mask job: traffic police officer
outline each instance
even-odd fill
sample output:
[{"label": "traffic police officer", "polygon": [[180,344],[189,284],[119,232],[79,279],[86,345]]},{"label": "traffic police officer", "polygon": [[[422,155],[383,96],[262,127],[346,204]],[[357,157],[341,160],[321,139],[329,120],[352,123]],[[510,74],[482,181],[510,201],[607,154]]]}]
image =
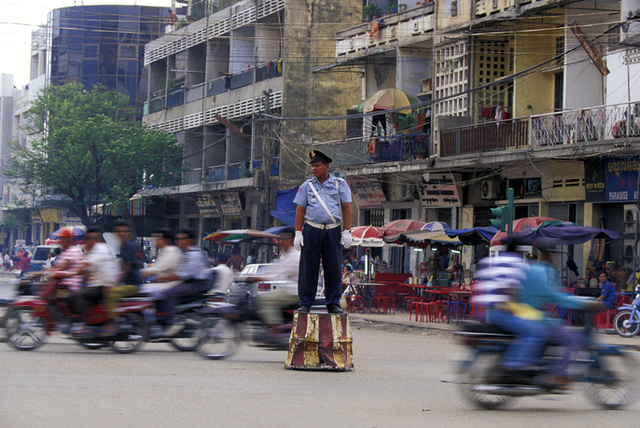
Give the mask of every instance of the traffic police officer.
[{"label": "traffic police officer", "polygon": [[324,275],[326,305],[329,313],[342,313],[339,304],[341,293],[341,273],[342,245],[348,249],[352,241],[350,232],[352,216],[351,205],[351,193],[346,181],[329,173],[329,164],[333,160],[319,150],[314,150],[309,153],[313,177],[302,184],[294,200],[297,207],[296,214],[294,247],[301,251],[298,292],[300,300],[298,312],[308,312],[315,298],[318,282],[320,262],[322,260]]}]

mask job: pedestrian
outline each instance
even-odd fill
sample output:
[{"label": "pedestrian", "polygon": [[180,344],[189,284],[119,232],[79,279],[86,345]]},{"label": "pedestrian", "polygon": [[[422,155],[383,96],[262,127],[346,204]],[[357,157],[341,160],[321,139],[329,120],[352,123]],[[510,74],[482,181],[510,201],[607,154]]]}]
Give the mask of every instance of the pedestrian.
[{"label": "pedestrian", "polygon": [[30,261],[31,261],[29,252],[28,251],[24,251],[22,256],[21,259],[21,269],[20,276],[21,278],[29,271],[30,267]]},{"label": "pedestrian", "polygon": [[235,248],[234,247],[231,257],[227,263],[227,265],[231,267],[235,272],[239,272],[245,267],[246,263],[245,259],[244,258],[240,253],[239,249]]},{"label": "pedestrian", "polygon": [[313,177],[302,184],[294,199],[297,206],[295,221],[295,234],[294,245],[295,249],[301,251],[298,294],[300,299],[298,312],[308,312],[315,299],[321,259],[324,270],[324,281],[326,304],[329,313],[343,313],[339,305],[341,294],[341,276],[342,246],[348,249],[352,240],[350,231],[352,217],[350,188],[344,180],[329,173],[329,165],[332,159],[320,151],[312,150],[309,155]]}]

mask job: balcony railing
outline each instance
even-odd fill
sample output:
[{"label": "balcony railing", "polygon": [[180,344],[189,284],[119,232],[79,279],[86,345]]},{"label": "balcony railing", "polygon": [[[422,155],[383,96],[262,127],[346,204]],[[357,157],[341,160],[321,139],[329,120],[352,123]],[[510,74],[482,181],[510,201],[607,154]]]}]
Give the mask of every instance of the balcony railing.
[{"label": "balcony railing", "polygon": [[[210,167],[206,177],[206,181],[213,182],[218,182],[252,177],[256,168],[261,168],[262,160],[256,160],[252,161],[238,162],[232,164]],[[272,162],[270,175],[275,176],[279,175],[280,161],[280,157],[274,157]]]},{"label": "balcony railing", "polygon": [[428,156],[429,136],[425,134],[397,134],[397,135],[377,137],[366,140],[360,139],[352,139],[338,142],[326,143],[316,147],[327,154],[333,160],[332,165],[337,166],[345,166],[398,161],[408,161]]},{"label": "balcony railing", "polygon": [[445,129],[440,131],[440,157],[495,150],[503,150],[519,148],[538,147],[615,139],[619,138],[640,136],[640,102],[633,102],[611,105],[607,105],[532,116],[528,118],[524,118]]},{"label": "balcony railing", "polygon": [[511,148],[526,147],[528,143],[528,130],[529,122],[525,119],[514,119],[497,122],[492,122],[447,129],[440,130],[440,156],[447,156],[459,154],[497,150],[505,150]]}]

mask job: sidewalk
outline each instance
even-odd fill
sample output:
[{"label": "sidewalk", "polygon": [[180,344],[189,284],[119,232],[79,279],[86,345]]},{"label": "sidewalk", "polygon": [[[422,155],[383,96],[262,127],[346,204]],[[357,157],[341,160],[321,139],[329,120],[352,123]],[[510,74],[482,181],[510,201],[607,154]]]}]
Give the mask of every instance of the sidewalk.
[{"label": "sidewalk", "polygon": [[[387,327],[395,327],[401,330],[405,329],[407,330],[418,331],[422,330],[426,333],[430,332],[437,334],[450,334],[461,329],[462,325],[465,321],[460,321],[459,325],[456,321],[452,321],[448,324],[445,322],[420,322],[409,320],[409,313],[396,312],[387,314],[367,313],[349,313],[349,317],[353,326],[357,326],[365,324],[373,326],[377,325]],[[599,343],[603,343],[629,346],[640,352],[640,335],[630,338],[624,338],[616,334],[613,330],[607,331],[600,329],[596,334],[596,339]],[[475,322],[472,319],[468,322]]]}]

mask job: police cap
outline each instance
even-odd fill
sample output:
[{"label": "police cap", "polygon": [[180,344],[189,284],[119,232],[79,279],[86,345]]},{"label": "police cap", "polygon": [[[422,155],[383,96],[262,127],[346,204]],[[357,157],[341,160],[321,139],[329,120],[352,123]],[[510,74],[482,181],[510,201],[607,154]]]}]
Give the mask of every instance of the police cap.
[{"label": "police cap", "polygon": [[330,164],[332,161],[332,159],[320,151],[318,150],[313,150],[309,152],[310,162],[311,163],[319,161],[324,163],[325,164]]}]

